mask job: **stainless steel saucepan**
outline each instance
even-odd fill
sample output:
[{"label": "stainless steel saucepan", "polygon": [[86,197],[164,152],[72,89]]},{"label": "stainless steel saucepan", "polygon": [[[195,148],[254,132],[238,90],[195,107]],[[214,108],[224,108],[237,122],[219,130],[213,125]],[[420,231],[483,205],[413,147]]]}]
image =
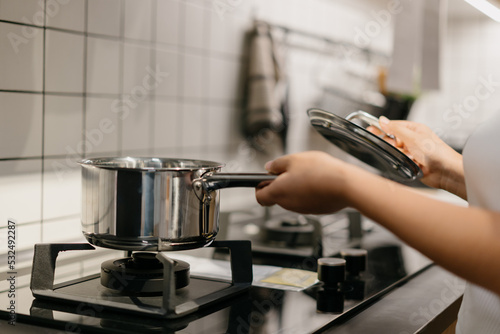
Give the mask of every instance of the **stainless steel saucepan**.
[{"label": "stainless steel saucepan", "polygon": [[122,157],[124,158],[97,158],[80,161],[82,168],[82,226],[83,232],[88,241],[97,246],[126,250],[146,250],[157,251],[182,250],[203,247],[213,241],[218,233],[219,221],[219,189],[231,187],[257,187],[261,182],[273,180],[276,176],[262,173],[248,174],[219,173],[224,164],[210,161],[183,159]]}]

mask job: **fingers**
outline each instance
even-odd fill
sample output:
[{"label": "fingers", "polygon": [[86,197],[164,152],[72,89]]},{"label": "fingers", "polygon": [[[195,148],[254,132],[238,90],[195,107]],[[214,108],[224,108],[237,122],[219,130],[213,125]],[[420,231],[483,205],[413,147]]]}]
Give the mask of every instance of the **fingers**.
[{"label": "fingers", "polygon": [[403,141],[411,137],[414,131],[410,127],[410,122],[404,121],[391,121],[385,117],[381,115],[379,123],[382,129],[386,132],[402,139]]},{"label": "fingers", "polygon": [[289,164],[289,160],[288,156],[284,156],[286,157],[281,157],[272,161],[267,162],[265,166],[265,168],[269,173],[277,175],[282,173],[286,171]]},{"label": "fingers", "polygon": [[258,203],[263,206],[271,206],[276,204],[279,197],[276,191],[272,185],[273,181],[271,182],[266,183],[268,184],[261,184],[262,186],[257,187],[255,191],[256,198]]},{"label": "fingers", "polygon": [[[276,189],[275,190],[276,186],[271,185],[276,182],[277,178],[276,180],[263,182],[256,188],[256,198],[258,203],[263,206],[271,206],[276,204],[279,196]],[[286,172],[290,164],[290,156],[284,156],[268,162],[265,165],[265,169],[271,174],[277,175],[282,174]]]},{"label": "fingers", "polygon": [[379,136],[383,135],[383,132],[378,129],[377,127],[373,126],[368,126],[366,129],[373,134],[377,136]]},{"label": "fingers", "polygon": [[[256,198],[258,203],[263,206],[271,206],[276,204],[275,197],[272,190],[269,186],[273,181],[264,181],[259,184],[255,191]],[[275,160],[267,162],[265,165],[265,169],[271,174],[278,175],[284,172],[288,163],[286,157],[282,157]]]},{"label": "fingers", "polygon": [[263,181],[258,184],[256,188],[256,189],[260,189],[265,187],[272,183],[274,181],[267,180],[265,181]]},{"label": "fingers", "polygon": [[424,163],[426,160],[426,156],[421,148],[421,144],[424,139],[429,138],[429,134],[426,130],[425,126],[421,125],[421,124],[409,121],[404,121],[396,120],[390,121],[386,118],[382,116],[380,119],[380,124],[383,130],[396,136],[396,142],[395,146],[398,148],[418,165],[423,169],[425,168]]},{"label": "fingers", "polygon": [[277,203],[274,201],[272,196],[269,196],[268,192],[267,187],[263,187],[265,188],[256,188],[256,199],[258,203],[262,206],[271,206]]},{"label": "fingers", "polygon": [[368,131],[384,140],[390,144],[399,148],[397,138],[393,138],[386,135],[386,133],[382,131],[378,128],[374,126],[370,126],[366,128]]}]

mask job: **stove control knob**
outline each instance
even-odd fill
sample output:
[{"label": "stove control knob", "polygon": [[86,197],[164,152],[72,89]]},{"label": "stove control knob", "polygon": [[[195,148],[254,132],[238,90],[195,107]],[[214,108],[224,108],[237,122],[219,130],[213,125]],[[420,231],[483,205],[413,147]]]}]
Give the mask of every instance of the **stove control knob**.
[{"label": "stove control knob", "polygon": [[338,284],[345,281],[346,275],[345,267],[346,263],[345,259],[335,258],[319,258],[318,261],[318,279],[324,283],[324,288],[337,288]]},{"label": "stove control knob", "polygon": [[320,313],[334,313],[339,314],[343,312],[344,306],[344,295],[342,292],[335,290],[319,289],[317,296],[317,311]]},{"label": "stove control knob", "polygon": [[363,249],[343,249],[340,253],[342,257],[346,262],[346,267],[347,275],[354,277],[359,276],[360,272],[365,271],[366,267],[367,251]]}]

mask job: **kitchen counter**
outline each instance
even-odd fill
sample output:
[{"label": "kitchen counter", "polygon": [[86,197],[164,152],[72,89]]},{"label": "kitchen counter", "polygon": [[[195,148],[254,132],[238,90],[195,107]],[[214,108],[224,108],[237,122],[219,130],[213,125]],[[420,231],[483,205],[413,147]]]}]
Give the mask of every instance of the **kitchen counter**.
[{"label": "kitchen counter", "polygon": [[[329,327],[321,332],[338,334],[347,333],[385,333],[407,334],[412,333],[440,333],[454,321],[464,287],[464,281],[437,266],[433,265],[417,276],[388,293],[355,315],[343,320],[338,319]],[[45,333],[49,334],[61,333],[60,329],[45,328],[43,322],[32,324],[27,324],[25,319],[19,319],[15,327],[7,324],[5,313],[1,313],[0,329],[1,333],[35,333],[40,334]]]},{"label": "kitchen counter", "polygon": [[441,333],[455,321],[466,282],[438,266],[433,265],[416,277],[386,295],[374,304],[344,322],[334,324],[323,333],[347,334],[358,333],[384,334],[391,333],[403,334],[416,333]]},{"label": "kitchen counter", "polygon": [[[194,314],[172,320],[158,319],[112,311],[97,312],[96,307],[82,302],[78,305],[69,305],[34,299],[28,286],[29,276],[19,282],[16,305],[19,312],[16,327],[7,325],[8,314],[3,306],[0,310],[0,332],[7,333],[13,329],[18,333],[58,333],[62,330],[67,332],[114,333],[279,333],[414,333],[428,326],[444,327],[451,323],[464,287],[463,281],[434,265],[418,252],[402,243],[387,231],[376,225],[369,224],[370,228],[355,244],[356,248],[368,249],[368,264],[366,272],[361,275],[364,290],[362,299],[346,296],[342,310],[334,313],[319,313],[316,309],[316,295],[319,287],[315,285],[303,291],[286,291],[255,286],[233,298],[213,305]],[[300,266],[314,264],[313,257],[303,257],[304,249],[294,257],[289,254],[265,254],[261,248],[253,255],[255,264],[276,264],[277,259],[284,266],[299,269],[316,270]],[[336,220],[328,226],[332,233],[323,235],[324,240],[323,251],[331,254],[338,248],[353,244],[343,220]],[[98,249],[93,251],[75,252],[64,252],[62,256],[78,256],[82,259],[59,259],[70,266],[84,259],[94,258],[92,265],[83,265],[85,275],[95,272],[101,262],[94,256],[101,252],[106,259],[117,257]],[[256,228],[254,223],[248,222],[242,225],[232,224],[228,234],[230,240],[247,239],[234,234],[246,230],[242,227]],[[5,290],[0,292],[0,300],[4,306],[7,301]],[[61,271],[73,274],[75,270],[70,267],[65,271],[61,266]],[[26,269],[24,273],[29,275],[30,270]],[[68,282],[66,276],[61,282]],[[195,251],[205,251],[210,249],[200,249]]]}]

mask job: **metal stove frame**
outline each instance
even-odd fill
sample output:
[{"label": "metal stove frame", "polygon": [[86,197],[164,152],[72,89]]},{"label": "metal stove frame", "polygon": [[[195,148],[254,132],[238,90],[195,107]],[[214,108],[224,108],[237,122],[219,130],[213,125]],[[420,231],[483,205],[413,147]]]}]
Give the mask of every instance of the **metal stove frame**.
[{"label": "metal stove frame", "polygon": [[[251,249],[251,243],[247,240],[225,240],[223,241],[215,241],[207,247],[224,248],[229,249],[232,278],[229,285],[220,290],[195,299],[183,302],[177,298],[174,277],[174,261],[166,256],[165,252],[160,252],[155,256],[163,263],[164,279],[163,290],[161,307],[139,304],[130,304],[107,300],[102,300],[94,298],[84,298],[60,292],[59,288],[67,285],[98,278],[100,275],[91,275],[75,281],[54,285],[54,277],[56,261],[59,252],[73,250],[95,250],[93,246],[87,243],[67,244],[35,244],[30,288],[35,298],[56,301],[61,301],[74,304],[83,302],[93,305],[101,306],[108,310],[115,310],[138,314],[142,314],[154,317],[172,319],[181,317],[197,311],[201,308],[232,297],[250,288],[253,279]],[[205,280],[214,281],[209,279]]]}]

